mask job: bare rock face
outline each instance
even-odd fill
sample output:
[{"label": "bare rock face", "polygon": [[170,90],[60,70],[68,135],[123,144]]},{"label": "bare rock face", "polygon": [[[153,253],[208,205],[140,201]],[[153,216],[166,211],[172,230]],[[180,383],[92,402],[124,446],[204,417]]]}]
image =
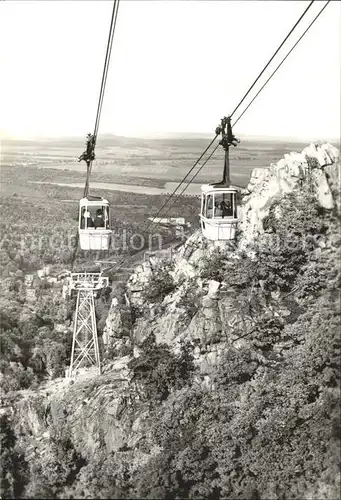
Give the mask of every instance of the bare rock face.
[{"label": "bare rock face", "polygon": [[[263,220],[269,213],[270,206],[286,194],[308,190],[314,193],[320,205],[328,210],[340,206],[339,183],[340,183],[339,154],[338,150],[330,144],[317,145],[311,144],[300,153],[292,152],[276,163],[266,168],[257,168],[253,170],[248,187],[244,189],[240,228],[242,233],[238,248],[231,242],[212,242],[204,238],[200,230],[191,235],[184,244],[173,253],[171,265],[167,271],[174,285],[163,298],[146,298],[146,294],[162,269],[166,269],[167,262],[154,257],[136,267],[127,284],[127,292],[131,309],[140,312],[131,325],[132,352],[138,355],[139,345],[153,332],[158,343],[166,343],[174,349],[178,349],[180,342],[188,340],[204,349],[204,353],[196,353],[196,361],[204,371],[214,360],[218,362],[217,351],[206,351],[209,346],[239,341],[232,336],[241,322],[244,330],[249,328],[248,319],[243,317],[233,298],[214,280],[204,280],[200,277],[203,264],[217,249],[233,258],[238,258],[238,253],[255,240],[259,234],[263,233]],[[122,333],[124,326],[122,307],[114,300],[106,325],[104,339],[106,345],[114,342],[122,344]],[[188,292],[192,293],[192,299],[188,299]]]},{"label": "bare rock face", "polygon": [[300,190],[312,189],[321,207],[331,209],[336,205],[336,201],[333,186],[335,187],[338,170],[334,164],[339,161],[339,152],[335,147],[329,144],[318,145],[311,144],[300,153],[295,152],[288,154],[277,163],[266,168],[257,168],[253,171],[243,199],[241,227],[243,234],[241,246],[244,247],[255,239],[263,230],[262,221],[268,215],[271,205],[285,194]]},{"label": "bare rock face", "polygon": [[49,444],[49,437],[51,428],[66,429],[76,449],[84,456],[91,457],[96,450],[104,447],[108,453],[115,451],[124,446],[133,446],[141,438],[144,416],[148,413],[144,405],[139,403],[139,396],[137,390],[131,380],[130,370],[126,367],[130,357],[123,357],[105,367],[101,376],[85,372],[86,377],[78,376],[74,383],[69,379],[56,379],[37,391],[24,390],[17,393],[17,401],[12,408],[6,408],[6,412],[10,412],[16,434],[26,448],[30,443],[37,447],[37,453],[44,453]]},{"label": "bare rock face", "polygon": [[338,213],[341,213],[341,165],[339,160],[338,162],[331,165],[327,165],[324,169],[324,172],[328,182],[331,192],[333,196],[334,202]]},{"label": "bare rock face", "polygon": [[103,343],[106,351],[115,351],[117,355],[125,355],[128,351],[132,349],[131,335],[132,329],[132,316],[130,307],[128,303],[123,304],[114,296],[106,322],[103,333]]},{"label": "bare rock face", "polygon": [[114,297],[111,306],[106,322],[106,324],[103,333],[103,342],[106,347],[110,344],[112,338],[120,338],[123,326],[122,315],[121,310],[119,306],[117,298]]},{"label": "bare rock face", "polygon": [[[169,273],[174,285],[164,297],[146,301],[146,292],[162,267],[161,261],[154,258],[136,267],[126,286],[127,296],[126,304],[114,297],[106,323],[103,338],[105,347],[114,349],[117,354],[114,360],[104,365],[102,375],[84,380],[79,377],[74,384],[70,380],[60,379],[50,382],[48,386],[37,391],[20,391],[21,399],[11,409],[17,436],[38,447],[43,454],[48,446],[49,429],[54,426],[67,429],[76,448],[84,457],[91,457],[98,448],[103,448],[109,453],[123,448],[136,447],[139,440],[143,441],[149,416],[149,408],[142,401],[140,389],[133,379],[128,365],[131,358],[139,356],[139,346],[150,333],[154,334],[157,342],[167,344],[176,352],[183,341],[192,341],[194,362],[199,369],[198,382],[210,388],[212,383],[210,375],[230,347],[239,348],[246,344],[245,335],[253,329],[252,319],[240,307],[232,291],[227,289],[227,285],[211,279],[203,279],[201,272],[204,262],[217,248],[234,259],[238,257],[238,251],[263,232],[262,220],[268,215],[271,205],[284,194],[303,189],[312,188],[321,206],[328,209],[336,207],[340,211],[340,169],[338,164],[339,152],[329,144],[318,146],[312,144],[300,153],[292,153],[268,168],[254,170],[244,194],[241,223],[242,237],[239,249],[229,242],[211,242],[202,237],[201,230],[195,233],[174,253]],[[261,307],[270,314],[279,314],[275,296]],[[335,235],[329,242],[337,248],[341,245],[339,236]],[[130,347],[130,355],[122,356],[122,351]],[[280,310],[280,316],[286,316],[291,311]],[[135,310],[144,312],[134,317]]]}]

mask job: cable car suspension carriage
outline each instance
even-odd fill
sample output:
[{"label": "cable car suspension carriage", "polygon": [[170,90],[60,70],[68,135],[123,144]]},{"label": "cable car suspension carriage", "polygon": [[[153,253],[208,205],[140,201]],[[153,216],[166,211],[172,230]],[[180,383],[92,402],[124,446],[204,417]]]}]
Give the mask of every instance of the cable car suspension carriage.
[{"label": "cable car suspension carriage", "polygon": [[216,135],[222,134],[222,138],[219,144],[223,147],[225,152],[224,161],[223,178],[221,182],[203,185],[201,187],[202,194],[201,203],[201,211],[200,215],[202,234],[208,239],[213,241],[220,240],[234,240],[238,221],[238,216],[237,199],[239,194],[239,190],[231,185],[230,174],[230,168],[229,149],[232,144],[235,148],[240,141],[235,137],[232,131],[231,121],[231,117],[225,117],[221,119],[221,123],[216,129]]},{"label": "cable car suspension carriage", "polygon": [[87,133],[86,149],[78,159],[78,161],[85,161],[87,166],[87,174],[84,192],[84,196],[79,203],[79,242],[82,250],[108,250],[110,245],[111,236],[110,221],[110,206],[109,201],[101,197],[89,196],[89,180],[91,172],[92,163],[95,158],[95,152],[96,136]]}]

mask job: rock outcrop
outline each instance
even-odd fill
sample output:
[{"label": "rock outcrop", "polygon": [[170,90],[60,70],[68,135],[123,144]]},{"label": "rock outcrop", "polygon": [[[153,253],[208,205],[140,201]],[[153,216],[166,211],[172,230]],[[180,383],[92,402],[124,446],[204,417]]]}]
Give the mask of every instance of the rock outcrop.
[{"label": "rock outcrop", "polygon": [[[108,453],[124,448],[133,448],[142,437],[145,423],[148,419],[148,408],[139,401],[139,387],[132,381],[128,363],[134,357],[138,357],[140,344],[152,333],[158,343],[166,343],[176,352],[183,341],[192,343],[195,364],[199,367],[199,384],[210,385],[210,373],[233,343],[235,348],[243,345],[245,335],[238,335],[238,331],[246,332],[252,327],[249,318],[241,309],[228,288],[218,280],[205,278],[203,271],[213,252],[223,253],[225,259],[239,259],[241,250],[263,232],[263,221],[275,201],[285,194],[304,189],[311,189],[322,207],[327,209],[340,208],[339,190],[340,174],[337,149],[328,144],[317,146],[312,144],[300,153],[292,153],[268,168],[254,170],[244,194],[240,227],[242,234],[238,244],[231,242],[211,242],[204,239],[199,231],[192,235],[173,255],[171,262],[153,258],[136,267],[127,284],[125,303],[114,298],[106,323],[104,335],[104,344],[107,349],[113,348],[117,356],[116,360],[105,365],[103,375],[85,380],[79,378],[74,384],[61,379],[37,392],[22,390],[20,402],[13,404],[12,415],[18,436],[31,436],[32,441],[43,440],[38,447],[40,451],[44,448],[44,438],[48,442],[51,423],[67,426],[77,449],[85,456],[91,456],[98,447],[104,447]],[[168,293],[163,297],[146,298],[161,270],[167,278]],[[288,313],[279,310],[275,295],[260,305],[266,315],[281,317]]]},{"label": "rock outcrop", "polygon": [[134,446],[135,441],[139,439],[140,434],[141,420],[147,409],[138,404],[138,393],[134,389],[127,363],[130,357],[122,357],[104,367],[104,373],[99,376],[91,369],[85,370],[79,374],[76,381],[68,379],[56,379],[42,387],[37,391],[24,390],[17,393],[17,401],[13,401],[13,406],[7,409],[11,416],[16,435],[22,440],[21,445],[25,448],[30,447],[38,453],[43,454],[49,443],[51,427],[61,429],[67,432],[78,451],[89,458],[100,447],[105,448],[107,453],[117,450],[125,446]]},{"label": "rock outcrop", "polygon": [[340,182],[340,164],[335,168],[339,160],[339,151],[333,146],[329,144],[317,145],[311,144],[300,153],[285,154],[284,158],[266,168],[257,168],[253,170],[249,183],[244,192],[242,208],[242,219],[239,227],[243,233],[241,246],[245,247],[254,240],[263,231],[262,222],[269,212],[271,205],[285,194],[291,193],[298,190],[312,190],[322,208],[332,209],[335,205],[339,205],[339,198],[336,194],[336,187]]},{"label": "rock outcrop", "polygon": [[[141,342],[151,333],[155,335],[157,342],[164,342],[176,349],[181,341],[189,339],[201,347],[194,352],[197,363],[201,365],[202,372],[206,373],[209,364],[205,358],[214,359],[217,355],[207,354],[207,346],[220,344],[226,348],[226,342],[235,341],[232,332],[236,322],[241,321],[240,312],[236,310],[231,297],[221,292],[220,283],[212,281],[206,282],[200,278],[202,267],[212,252],[221,251],[232,259],[238,258],[238,253],[254,241],[263,231],[263,220],[269,213],[270,207],[285,194],[308,190],[314,194],[321,207],[331,210],[340,206],[339,190],[340,176],[339,152],[335,147],[329,144],[318,145],[312,144],[299,153],[286,154],[278,163],[265,168],[257,168],[253,170],[248,186],[245,190],[242,203],[240,228],[242,233],[237,247],[233,242],[212,242],[205,239],[199,230],[195,233],[173,254],[172,267],[169,272],[175,287],[161,302],[149,300],[147,305],[145,292],[150,286],[163,264],[161,260],[152,259],[136,267],[127,284],[127,288],[131,308],[141,312],[141,317],[137,318],[131,333],[136,355]],[[123,329],[120,309],[114,299],[113,306],[107,321],[106,338],[121,338]],[[192,316],[188,311],[188,294],[192,294],[191,300],[195,302],[195,312]]]}]

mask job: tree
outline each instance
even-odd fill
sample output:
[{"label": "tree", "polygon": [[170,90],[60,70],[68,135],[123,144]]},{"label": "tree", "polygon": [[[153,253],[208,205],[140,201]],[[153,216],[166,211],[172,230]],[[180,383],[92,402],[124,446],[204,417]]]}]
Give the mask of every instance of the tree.
[{"label": "tree", "polygon": [[16,438],[12,429],[11,424],[5,412],[0,415],[0,443],[1,455],[0,466],[1,470],[0,477],[0,490],[1,498],[21,498],[27,477],[27,464],[22,453],[17,449],[16,442]]},{"label": "tree", "polygon": [[128,366],[133,370],[133,381],[141,385],[145,394],[145,398],[154,401],[162,401],[166,399],[172,391],[180,388],[190,381],[191,376],[194,370],[193,360],[187,345],[184,345],[181,352],[178,356],[172,353],[166,344],[155,344],[155,335],[150,335],[141,345],[142,352],[140,357],[133,359]]},{"label": "tree", "polygon": [[145,299],[148,301],[155,301],[162,302],[165,297],[175,289],[175,285],[173,277],[170,273],[173,268],[172,262],[163,261],[159,264],[157,268],[153,270],[152,276],[149,282],[146,286],[144,292]]}]

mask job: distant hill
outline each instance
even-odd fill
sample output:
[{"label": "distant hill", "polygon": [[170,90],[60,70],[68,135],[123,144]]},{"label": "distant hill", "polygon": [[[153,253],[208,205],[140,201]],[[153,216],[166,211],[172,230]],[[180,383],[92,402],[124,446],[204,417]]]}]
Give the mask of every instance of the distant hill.
[{"label": "distant hill", "polygon": [[[143,136],[125,135],[120,135],[109,133],[98,134],[98,142],[109,141],[113,144],[117,143],[121,144],[135,142],[153,141],[196,140],[213,139],[214,131],[210,132],[205,132],[201,133],[197,132],[178,132],[147,134]],[[340,144],[340,138],[333,138],[321,136],[317,138],[315,137],[297,137],[273,136],[244,134],[236,134],[244,142],[281,143],[307,144],[307,142],[329,142],[334,145]],[[17,143],[38,142],[47,143],[76,143],[85,141],[85,135],[83,136],[69,136],[45,137],[10,139],[4,139],[3,142],[8,142],[12,144]]]}]

